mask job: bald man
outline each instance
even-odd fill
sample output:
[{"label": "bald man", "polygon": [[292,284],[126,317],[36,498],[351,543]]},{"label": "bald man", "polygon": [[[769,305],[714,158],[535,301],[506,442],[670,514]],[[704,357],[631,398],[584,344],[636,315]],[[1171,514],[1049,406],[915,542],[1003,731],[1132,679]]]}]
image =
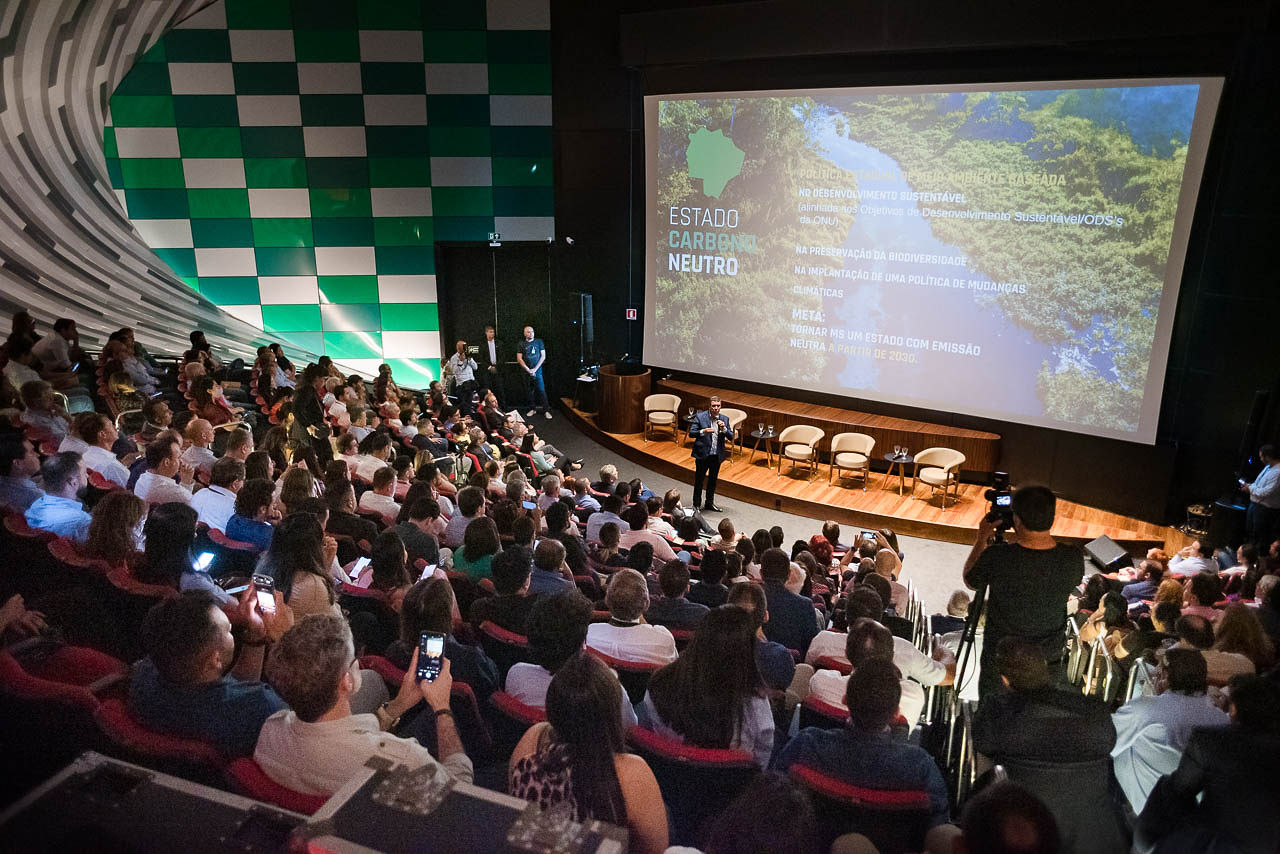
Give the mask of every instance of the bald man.
[{"label": "bald man", "polygon": [[209,421],[201,418],[196,418],[189,421],[184,434],[186,446],[181,456],[181,461],[188,464],[194,469],[202,473],[206,481],[216,458],[211,448],[215,437],[214,429]]}]

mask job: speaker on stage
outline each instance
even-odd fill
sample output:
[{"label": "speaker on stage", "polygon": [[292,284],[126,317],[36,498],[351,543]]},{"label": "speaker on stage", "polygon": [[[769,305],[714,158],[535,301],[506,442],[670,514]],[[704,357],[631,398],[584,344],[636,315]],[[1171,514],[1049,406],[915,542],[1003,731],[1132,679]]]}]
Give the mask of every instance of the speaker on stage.
[{"label": "speaker on stage", "polygon": [[1132,560],[1127,552],[1108,536],[1103,535],[1084,545],[1085,552],[1093,563],[1103,572],[1113,572],[1123,568],[1132,566]]}]

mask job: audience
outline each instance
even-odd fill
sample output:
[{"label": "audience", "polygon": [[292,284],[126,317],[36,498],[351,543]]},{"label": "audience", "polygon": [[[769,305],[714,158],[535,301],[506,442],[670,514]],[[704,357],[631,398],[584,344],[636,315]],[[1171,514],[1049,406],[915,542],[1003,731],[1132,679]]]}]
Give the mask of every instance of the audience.
[{"label": "audience", "polygon": [[532,559],[527,550],[519,547],[513,547],[504,550],[493,557],[490,568],[496,596],[478,598],[472,603],[469,614],[469,621],[477,627],[488,620],[504,629],[522,635],[526,634],[526,624],[531,610],[538,597],[530,595]]},{"label": "audience", "polygon": [[121,487],[127,487],[129,471],[120,461],[113,450],[119,438],[119,434],[110,419],[100,413],[92,412],[84,412],[77,417],[81,437],[86,446],[82,453],[86,468],[97,473],[107,480]]},{"label": "audience", "polygon": [[194,467],[182,461],[181,442],[175,434],[167,433],[162,436],[158,436],[147,445],[145,456],[147,469],[138,479],[133,489],[134,493],[151,505],[173,502],[190,504],[194,479]]},{"label": "audience", "polygon": [[336,556],[337,541],[325,535],[316,517],[308,513],[300,513],[284,518],[275,530],[269,548],[262,556],[257,571],[272,576],[276,587],[299,619],[305,615],[329,613],[341,617],[330,567]]},{"label": "audience", "polygon": [[659,572],[659,581],[663,595],[656,600],[652,601],[645,615],[646,621],[652,624],[682,629],[694,628],[708,613],[708,606],[691,601],[686,596],[690,591],[690,572],[685,562],[677,559],[668,561]]},{"label": "audience", "polygon": [[[297,792],[328,795],[340,788],[374,756],[413,769],[432,767],[436,782],[445,783],[450,777],[468,783],[473,779],[472,763],[464,751],[449,705],[452,683],[450,663],[447,656],[435,681],[416,681],[417,649],[412,656],[396,696],[372,714],[354,712],[352,699],[361,686],[362,679],[349,626],[341,614],[313,614],[302,619],[272,648],[267,674],[290,708],[275,712],[262,725],[252,757],[274,781]],[[437,761],[420,742],[423,738],[401,738],[390,733],[400,718],[423,701],[427,712],[418,716],[416,729],[433,728],[441,760]]]},{"label": "audience", "polygon": [[712,608],[725,604],[730,590],[723,582],[729,565],[724,550],[712,550],[703,555],[700,565],[700,580],[690,588],[686,596],[688,601]]},{"label": "audience", "polygon": [[[252,478],[244,481],[236,492],[233,505],[234,513],[226,520],[224,533],[231,540],[250,544],[264,551],[271,547],[275,528],[270,520],[279,516],[273,511],[274,485],[269,478]],[[218,510],[226,509],[225,505]]]},{"label": "audience", "polygon": [[41,461],[32,442],[19,433],[0,434],[0,508],[24,514],[31,504],[41,497],[43,492],[32,479],[41,471]]},{"label": "audience", "polygon": [[565,563],[566,550],[558,540],[544,539],[539,541],[533,551],[533,564],[529,585],[530,595],[553,594],[573,591],[577,589],[572,579],[572,575]]},{"label": "audience", "polygon": [[481,516],[474,519],[467,525],[461,546],[452,554],[452,564],[454,571],[463,573],[474,582],[491,577],[491,566],[493,558],[499,551],[501,546],[496,525],[491,518]]},{"label": "audience", "polygon": [[[433,522],[439,518],[439,504],[433,499],[425,497],[415,500],[412,505],[407,505],[408,519],[396,525],[395,530],[400,536],[407,550],[410,562],[415,563],[420,560],[430,567],[441,563],[439,542],[432,532],[436,529]],[[344,492],[350,489],[349,485],[344,485]]]},{"label": "audience", "polygon": [[433,632],[445,635],[445,656],[451,664],[453,678],[470,686],[483,708],[490,696],[499,686],[499,675],[497,665],[479,648],[457,642],[453,634],[455,601],[452,587],[446,578],[433,577],[418,581],[405,593],[400,610],[399,638],[386,649],[384,655],[398,668],[407,669],[423,632]]},{"label": "audience", "polygon": [[1256,672],[1254,663],[1245,655],[1213,648],[1216,642],[1213,623],[1202,615],[1185,613],[1177,619],[1174,628],[1179,640],[1178,647],[1199,650],[1206,661],[1208,684],[1220,687],[1225,686],[1231,677],[1237,675],[1252,675]]},{"label": "audience", "polygon": [[213,463],[209,473],[209,486],[196,492],[191,499],[191,505],[197,514],[198,522],[225,534],[230,518],[234,515],[237,496],[245,484],[245,467],[243,461],[227,455]]},{"label": "audience", "polygon": [[676,660],[677,654],[674,638],[666,627],[648,625],[644,619],[650,600],[647,582],[643,575],[633,569],[620,569],[611,576],[606,592],[605,604],[610,613],[610,620],[606,623],[593,623],[588,628],[586,646],[615,659],[629,662],[659,664],[664,665]]},{"label": "audience", "polygon": [[817,614],[811,600],[786,589],[785,585],[790,573],[790,562],[786,553],[780,549],[768,547],[761,556],[760,572],[764,585],[770,618],[764,629],[767,637],[804,656],[812,639],[818,634]]},{"label": "audience", "polygon": [[30,527],[48,531],[78,543],[87,541],[91,519],[77,496],[87,485],[86,471],[81,455],[74,452],[63,452],[48,456],[39,468],[44,493],[28,505],[25,512],[25,520]]},{"label": "audience", "polygon": [[967,802],[959,822],[961,834],[952,841],[952,854],[1058,854],[1063,848],[1054,815],[1043,802],[1030,792],[1014,783],[1005,781],[992,784],[971,796]]},{"label": "audience", "polygon": [[87,539],[82,551],[88,557],[105,561],[113,567],[135,563],[144,542],[143,524],[147,511],[147,504],[126,490],[114,490],[101,498],[93,508]]}]

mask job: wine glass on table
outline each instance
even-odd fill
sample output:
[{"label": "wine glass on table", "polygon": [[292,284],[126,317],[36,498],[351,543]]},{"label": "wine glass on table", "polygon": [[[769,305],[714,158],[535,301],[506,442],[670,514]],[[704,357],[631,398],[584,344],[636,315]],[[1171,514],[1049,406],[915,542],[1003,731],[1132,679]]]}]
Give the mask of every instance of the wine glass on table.
[{"label": "wine glass on table", "polygon": [[901,445],[894,445],[894,459],[901,457],[902,453],[902,449]]}]

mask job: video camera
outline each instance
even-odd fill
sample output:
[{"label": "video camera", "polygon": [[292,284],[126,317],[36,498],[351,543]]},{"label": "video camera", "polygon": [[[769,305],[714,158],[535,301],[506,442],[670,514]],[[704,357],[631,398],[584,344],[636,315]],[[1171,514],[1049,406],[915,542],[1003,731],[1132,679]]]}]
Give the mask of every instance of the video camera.
[{"label": "video camera", "polygon": [[992,487],[985,492],[985,497],[991,505],[984,521],[996,523],[996,535],[1013,528],[1013,519],[1012,498],[1014,490],[1010,487],[1009,476],[1006,472],[993,472]]}]

